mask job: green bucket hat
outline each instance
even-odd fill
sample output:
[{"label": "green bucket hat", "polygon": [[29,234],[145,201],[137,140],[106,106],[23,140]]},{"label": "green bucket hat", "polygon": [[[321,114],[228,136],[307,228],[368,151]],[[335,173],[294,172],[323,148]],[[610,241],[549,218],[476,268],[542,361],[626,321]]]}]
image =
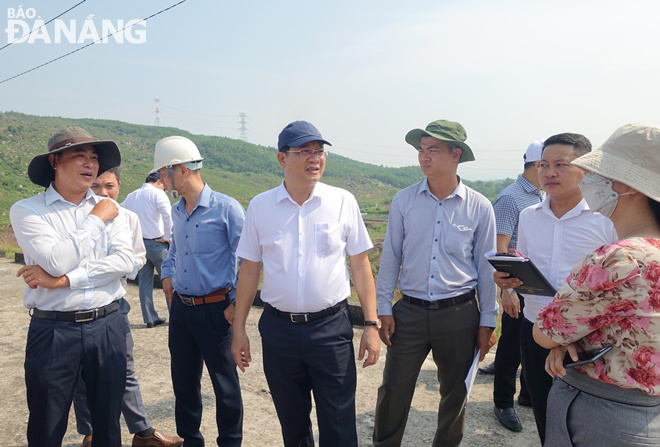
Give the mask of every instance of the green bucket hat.
[{"label": "green bucket hat", "polygon": [[467,136],[465,130],[462,125],[456,122],[444,120],[437,120],[428,124],[424,130],[420,129],[413,129],[406,135],[405,140],[416,149],[420,150],[421,139],[426,136],[435,138],[439,140],[454,144],[462,149],[462,153],[459,162],[474,161],[475,158],[471,149],[465,142]]}]

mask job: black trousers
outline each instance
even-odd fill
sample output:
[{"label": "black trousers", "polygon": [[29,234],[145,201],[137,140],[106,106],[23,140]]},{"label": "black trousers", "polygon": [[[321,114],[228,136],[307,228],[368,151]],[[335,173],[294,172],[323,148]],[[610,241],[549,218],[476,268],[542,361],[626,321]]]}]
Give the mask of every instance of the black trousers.
[{"label": "black trousers", "polygon": [[550,351],[535,343],[532,333],[534,324],[522,316],[521,335],[521,359],[523,367],[523,371],[531,400],[537,428],[542,445],[544,443],[546,422],[547,406],[548,395],[552,386],[552,379],[545,370],[545,361]]},{"label": "black trousers", "polygon": [[[516,384],[517,370],[521,363],[521,350],[520,339],[521,323],[524,318],[522,311],[524,307],[524,301],[523,297],[519,295],[520,299],[520,312],[518,318],[512,318],[505,311],[502,315],[501,320],[501,332],[496,352],[495,363],[494,386],[493,398],[496,407],[502,409],[513,407]],[[529,398],[529,394],[527,388],[524,377],[524,373],[520,374],[520,396],[524,398]]]},{"label": "black trousers", "polygon": [[175,397],[175,418],[178,436],[184,438],[186,447],[204,447],[204,439],[200,431],[202,412],[201,379],[204,362],[209,373],[216,399],[216,421],[218,428],[217,445],[225,447],[239,447],[242,441],[243,406],[239,381],[235,363],[231,354],[232,333],[231,328],[224,315],[224,310],[230,304],[228,300],[217,303],[194,306],[188,306],[182,303],[175,291],[172,301],[169,329],[169,346],[171,357],[171,369],[173,386]]},{"label": "black trousers", "polygon": [[311,392],[314,396],[319,429],[319,443],[321,447],[358,447],[355,409],[356,371],[354,351],[352,342],[353,336],[352,318],[348,308],[335,314],[309,323],[293,323],[289,320],[264,311],[259,322],[259,328],[262,338],[264,371],[282,429],[284,447],[310,447],[314,445],[310,415],[312,407]]},{"label": "black trousers", "polygon": [[86,386],[87,402],[91,417],[91,422],[94,432],[93,446],[121,447],[121,434],[119,421],[126,374],[126,321],[121,311],[116,311],[109,315],[91,322],[79,323],[32,318],[28,333],[25,363],[25,376],[28,406],[30,412],[27,433],[29,447],[59,447],[66,432],[69,412],[75,387],[82,373]]}]

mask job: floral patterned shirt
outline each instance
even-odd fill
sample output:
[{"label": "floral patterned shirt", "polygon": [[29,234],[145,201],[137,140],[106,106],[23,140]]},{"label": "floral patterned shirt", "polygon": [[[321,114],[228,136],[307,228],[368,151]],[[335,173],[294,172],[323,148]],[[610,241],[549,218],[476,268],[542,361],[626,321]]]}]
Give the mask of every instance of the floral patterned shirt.
[{"label": "floral patterned shirt", "polygon": [[565,345],[576,342],[578,349],[591,350],[611,345],[614,349],[594,363],[577,369],[595,379],[625,388],[637,388],[650,395],[660,395],[660,285],[660,239],[632,238],[603,246],[587,256],[573,268],[566,282],[555,296],[553,300],[539,315],[536,325],[555,342]]}]

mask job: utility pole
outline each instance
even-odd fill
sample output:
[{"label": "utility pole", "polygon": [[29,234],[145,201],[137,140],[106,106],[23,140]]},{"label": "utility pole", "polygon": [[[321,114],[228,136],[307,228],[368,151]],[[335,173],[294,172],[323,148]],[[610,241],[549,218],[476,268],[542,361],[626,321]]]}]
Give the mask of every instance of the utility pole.
[{"label": "utility pole", "polygon": [[240,124],[241,125],[240,130],[240,140],[245,141],[243,142],[248,142],[246,122],[245,119],[248,116],[244,113],[239,113],[239,118],[241,119]]},{"label": "utility pole", "polygon": [[160,126],[160,112],[159,107],[160,99],[156,98],[155,100],[154,98],[155,108],[155,124],[156,126]]}]

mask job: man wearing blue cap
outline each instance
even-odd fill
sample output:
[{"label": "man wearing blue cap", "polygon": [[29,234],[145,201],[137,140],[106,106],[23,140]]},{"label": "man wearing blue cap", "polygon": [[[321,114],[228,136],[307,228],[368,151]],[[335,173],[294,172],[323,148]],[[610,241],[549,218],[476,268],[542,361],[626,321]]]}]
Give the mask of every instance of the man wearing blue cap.
[{"label": "man wearing blue cap", "polygon": [[251,361],[249,341],[245,331],[246,319],[257,289],[262,261],[265,266],[261,297],[265,304],[259,325],[262,338],[264,370],[282,428],[285,447],[305,447],[314,445],[310,416],[312,390],[316,405],[321,447],[349,447],[358,446],[355,407],[356,375],[353,346],[352,317],[346,301],[351,294],[346,259],[349,255],[353,281],[364,313],[365,325],[358,356],[361,361],[367,353],[363,367],[374,364],[378,359],[380,348],[377,332],[375,287],[367,252],[372,246],[355,198],[347,191],[320,183],[327,157],[324,145],[330,145],[313,125],[304,121],[297,121],[286,126],[279,136],[277,159],[284,171],[284,182],[278,187],[256,196],[250,203],[237,252],[242,261],[238,282],[232,353],[237,366],[244,371]]},{"label": "man wearing blue cap", "polygon": [[[418,150],[418,161],[426,179],[399,192],[392,201],[377,283],[378,312],[381,323],[380,335],[388,349],[382,384],[378,391],[373,444],[377,447],[401,445],[418,374],[430,350],[438,369],[441,398],[434,447],[457,447],[462,440],[465,417],[466,389],[464,382],[478,348],[482,359],[496,341],[495,328],[498,310],[495,285],[491,278],[493,270],[484,255],[496,247],[495,220],[491,204],[485,197],[463,184],[457,174],[458,163],[475,160],[471,149],[465,142],[467,133],[459,123],[443,120],[431,122],[425,130],[415,129],[406,134],[406,141]],[[393,294],[398,285],[403,298],[392,306]]]}]

